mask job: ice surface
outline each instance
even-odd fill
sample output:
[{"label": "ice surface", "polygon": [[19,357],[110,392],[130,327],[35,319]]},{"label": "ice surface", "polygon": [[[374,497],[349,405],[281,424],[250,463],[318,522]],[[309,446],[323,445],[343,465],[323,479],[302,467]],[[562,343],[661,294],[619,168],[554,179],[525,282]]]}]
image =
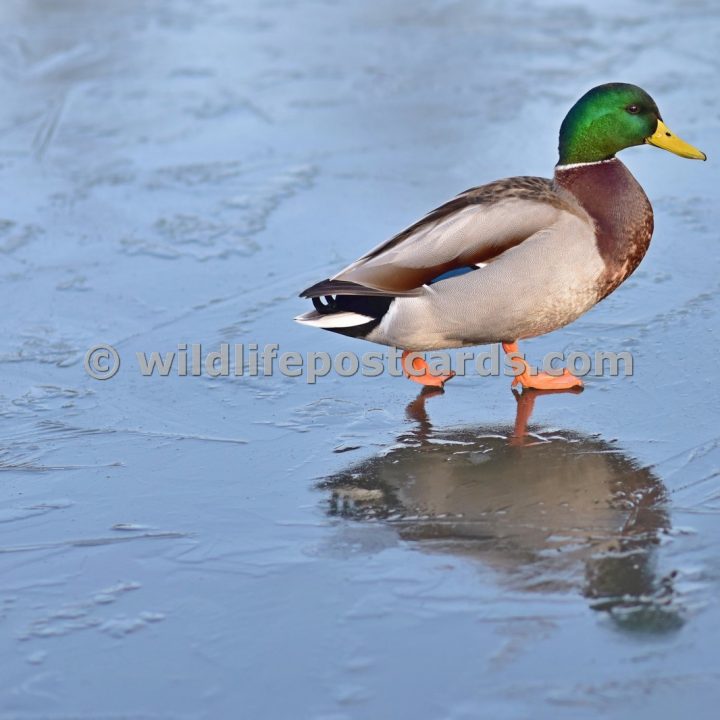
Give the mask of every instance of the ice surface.
[{"label": "ice surface", "polygon": [[[720,695],[720,523],[718,404],[718,94],[720,7],[710,1],[505,2],[385,0],[381,2],[4,0],[0,8],[0,308],[0,719],[79,718],[466,719],[714,718]],[[616,80],[638,83],[653,94],[672,130],[708,153],[709,163],[690,162],[647,147],[623,155],[656,207],[656,238],[639,271],[614,295],[573,326],[524,346],[537,359],[550,350],[633,350],[635,377],[593,379],[581,396],[539,397],[529,446],[508,443],[516,406],[506,378],[457,377],[443,396],[415,402],[417,386],[398,378],[328,377],[314,385],[285,377],[141,377],[134,352],[173,351],[182,343],[280,343],[282,350],[366,351],[370,346],[291,323],[306,306],[297,293],[461,190],[502,176],[551,173],[559,124],[570,103],[593,84]],[[124,362],[113,380],[94,381],[83,372],[83,353],[100,341],[116,345]]]}]

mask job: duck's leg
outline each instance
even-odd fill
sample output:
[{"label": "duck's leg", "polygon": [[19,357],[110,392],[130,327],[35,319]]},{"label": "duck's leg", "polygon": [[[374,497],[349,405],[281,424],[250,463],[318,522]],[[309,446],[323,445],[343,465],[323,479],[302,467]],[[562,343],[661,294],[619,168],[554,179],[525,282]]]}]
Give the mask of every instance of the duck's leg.
[{"label": "duck's leg", "polygon": [[502,343],[503,350],[508,354],[515,354],[515,362],[520,362],[523,367],[523,371],[513,379],[512,386],[519,384],[528,389],[549,390],[565,390],[573,388],[582,388],[583,384],[582,380],[571,373],[566,367],[560,375],[554,375],[544,372],[540,372],[531,375],[528,364],[522,358],[518,356],[519,350],[516,342],[512,343]]},{"label": "duck's leg", "polygon": [[428,365],[423,358],[416,355],[411,361],[408,356],[412,354],[412,351],[403,351],[401,360],[404,373],[409,379],[422,385],[442,388],[446,382],[455,376],[455,372],[451,371],[447,374],[442,375],[432,374]]}]

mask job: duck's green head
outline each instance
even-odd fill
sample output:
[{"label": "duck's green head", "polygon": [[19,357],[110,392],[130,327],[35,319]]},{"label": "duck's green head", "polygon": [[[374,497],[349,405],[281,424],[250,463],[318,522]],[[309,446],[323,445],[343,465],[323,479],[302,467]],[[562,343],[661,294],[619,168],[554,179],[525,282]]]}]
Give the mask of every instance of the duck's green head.
[{"label": "duck's green head", "polygon": [[559,151],[560,157],[558,165],[594,162],[611,158],[619,151],[629,147],[648,143],[667,150],[683,157],[706,160],[705,154],[671,133],[662,121],[656,103],[645,91],[635,85],[620,83],[609,83],[593,88],[577,101],[565,118],[560,128]]}]

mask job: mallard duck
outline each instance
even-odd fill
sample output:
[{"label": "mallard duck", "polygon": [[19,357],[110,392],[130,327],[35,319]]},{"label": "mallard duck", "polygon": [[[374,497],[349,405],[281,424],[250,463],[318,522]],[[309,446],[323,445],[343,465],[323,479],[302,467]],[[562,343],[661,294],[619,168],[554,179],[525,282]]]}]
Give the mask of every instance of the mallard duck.
[{"label": "mallard duck", "polygon": [[657,105],[647,92],[632,84],[610,83],[592,88],[576,102],[560,125],[559,157],[553,179],[525,176],[504,179],[467,190],[375,248],[333,276],[307,288],[299,296],[311,299],[315,309],[294,319],[301,323],[403,349],[402,362],[406,376],[420,384],[442,387],[455,373],[434,374],[418,352],[497,343],[520,365],[513,383],[528,388],[558,390],[582,386],[582,381],[565,369],[561,374],[533,373],[518,351],[517,341],[538,336],[568,325],[614,291],[634,271],[647,251],[653,230],[653,208],[639,183],[616,155],[622,149],[648,143],[683,157],[706,160],[705,154],[670,132],[661,118]]}]

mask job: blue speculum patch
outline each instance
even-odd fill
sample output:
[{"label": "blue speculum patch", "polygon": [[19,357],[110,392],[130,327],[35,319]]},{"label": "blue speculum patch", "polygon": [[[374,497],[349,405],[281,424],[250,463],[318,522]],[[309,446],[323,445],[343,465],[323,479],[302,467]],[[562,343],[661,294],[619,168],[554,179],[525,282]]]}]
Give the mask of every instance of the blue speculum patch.
[{"label": "blue speculum patch", "polygon": [[453,277],[457,277],[479,269],[478,267],[474,266],[467,266],[448,271],[431,280],[429,284],[433,284],[443,280],[449,279]]}]

